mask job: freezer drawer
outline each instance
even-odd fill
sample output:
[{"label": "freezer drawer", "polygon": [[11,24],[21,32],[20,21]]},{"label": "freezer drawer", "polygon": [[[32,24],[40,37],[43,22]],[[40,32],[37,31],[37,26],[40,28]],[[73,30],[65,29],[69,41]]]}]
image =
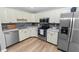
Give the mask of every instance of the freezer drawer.
[{"label": "freezer drawer", "polygon": [[13,31],[9,32],[5,32],[4,35],[5,33],[6,45],[7,47],[18,42],[19,42],[19,36],[18,31]]}]

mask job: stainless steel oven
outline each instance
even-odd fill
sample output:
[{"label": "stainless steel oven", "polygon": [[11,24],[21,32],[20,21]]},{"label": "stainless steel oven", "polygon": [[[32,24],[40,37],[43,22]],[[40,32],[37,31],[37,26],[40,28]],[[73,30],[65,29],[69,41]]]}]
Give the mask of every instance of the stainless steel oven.
[{"label": "stainless steel oven", "polygon": [[38,29],[38,35],[41,39],[46,40],[47,40],[47,29]]},{"label": "stainless steel oven", "polygon": [[38,34],[39,38],[44,39],[42,40],[47,40],[47,30],[49,27],[49,18],[44,18],[40,19],[40,21],[38,30]]}]

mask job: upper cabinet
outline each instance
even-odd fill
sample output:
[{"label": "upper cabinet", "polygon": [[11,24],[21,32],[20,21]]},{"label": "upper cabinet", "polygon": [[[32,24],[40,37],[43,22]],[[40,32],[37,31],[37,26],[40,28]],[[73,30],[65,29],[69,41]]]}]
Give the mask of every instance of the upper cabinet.
[{"label": "upper cabinet", "polygon": [[49,22],[52,23],[59,23],[59,21],[60,23],[59,18],[57,18],[51,17],[50,19],[49,17]]},{"label": "upper cabinet", "polygon": [[[6,10],[7,21],[8,19],[9,21],[14,19],[16,19],[13,21],[18,22],[27,22],[28,19],[26,18],[28,17],[26,13],[26,16],[25,13],[22,11],[14,9],[8,8]],[[9,19],[10,19],[11,20],[9,20]],[[15,21],[15,20],[16,20],[17,21]]]},{"label": "upper cabinet", "polygon": [[[43,12],[37,13],[36,14],[30,13],[16,9],[10,8],[4,8],[0,7],[0,19],[2,23],[9,23],[22,22],[39,22],[40,17],[41,18],[45,18],[49,17],[49,22],[52,23],[59,23],[60,21],[60,17],[61,13],[65,13],[70,12],[70,8],[61,8],[53,10]],[[18,20],[17,21],[17,19],[18,19]]]},{"label": "upper cabinet", "polygon": [[0,16],[1,19],[1,23],[13,23],[17,22],[16,17],[17,13],[18,12],[13,9],[5,8],[0,8],[0,12],[1,16],[0,14],[1,18]]},{"label": "upper cabinet", "polygon": [[36,21],[39,22],[40,18],[49,18],[49,22],[52,23],[59,23],[59,19],[60,15],[56,13],[52,12],[44,12],[42,13],[37,13],[35,19],[36,17]]},{"label": "upper cabinet", "polygon": [[34,15],[30,13],[23,13],[22,16],[23,14],[23,19],[27,19],[27,22],[35,22]]},{"label": "upper cabinet", "polygon": [[36,17],[36,21],[39,21],[40,18],[45,18],[49,17],[49,22],[52,23],[60,23],[60,16],[62,13],[66,13],[70,12],[70,8],[57,8],[59,9],[55,9],[43,12],[37,13],[35,19]]},{"label": "upper cabinet", "polygon": [[6,14],[6,9],[1,7],[0,8],[0,19],[1,23],[6,22],[7,22],[5,12]]},{"label": "upper cabinet", "polygon": [[2,23],[10,23],[23,22],[35,22],[35,16],[33,14],[26,12],[15,9],[9,8],[0,8],[0,19]]}]

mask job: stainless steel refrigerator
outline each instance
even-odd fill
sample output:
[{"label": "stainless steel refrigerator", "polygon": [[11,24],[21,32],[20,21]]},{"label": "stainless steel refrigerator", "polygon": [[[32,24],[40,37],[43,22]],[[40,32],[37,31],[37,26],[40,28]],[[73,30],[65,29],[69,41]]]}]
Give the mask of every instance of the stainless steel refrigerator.
[{"label": "stainless steel refrigerator", "polygon": [[65,13],[61,14],[60,23],[60,27],[58,37],[58,49],[60,49],[64,51],[75,52],[79,52],[79,12],[73,12],[69,13]]}]

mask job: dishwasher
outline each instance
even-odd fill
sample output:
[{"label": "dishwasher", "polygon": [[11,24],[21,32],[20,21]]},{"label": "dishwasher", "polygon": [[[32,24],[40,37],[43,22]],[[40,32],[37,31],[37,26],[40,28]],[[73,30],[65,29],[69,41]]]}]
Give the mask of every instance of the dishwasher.
[{"label": "dishwasher", "polygon": [[6,47],[7,47],[16,43],[19,42],[19,35],[18,30],[13,31],[5,32],[4,33],[6,43]]}]

